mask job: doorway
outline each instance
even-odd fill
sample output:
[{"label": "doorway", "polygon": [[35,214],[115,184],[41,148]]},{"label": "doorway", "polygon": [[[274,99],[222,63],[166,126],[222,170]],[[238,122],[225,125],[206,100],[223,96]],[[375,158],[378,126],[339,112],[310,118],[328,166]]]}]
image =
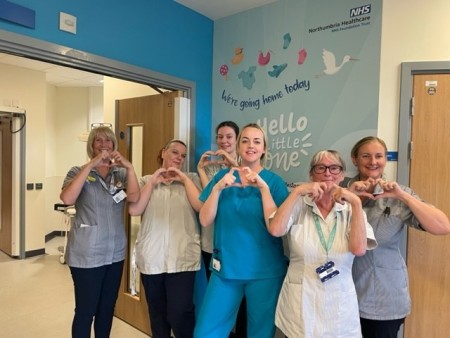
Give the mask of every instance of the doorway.
[{"label": "doorway", "polygon": [[[179,137],[180,132],[175,130],[176,126],[175,120],[180,120],[176,115],[185,115],[189,112],[176,110],[175,100],[183,93],[175,91],[155,95],[124,99],[116,101],[116,134],[118,138],[118,151],[132,162],[138,177],[151,174],[160,167],[156,160],[160,150],[167,142],[175,137]],[[127,214],[125,224],[128,241],[128,246],[121,286],[116,306],[115,315],[129,324],[150,335],[151,333],[149,316],[143,288],[140,281],[140,274],[134,263],[133,256],[136,238],[140,227],[141,216],[131,216]],[[186,130],[189,126],[182,125],[177,127]]]},{"label": "doorway", "polygon": [[[188,81],[119,62],[80,51],[75,51],[66,47],[37,40],[8,32],[3,32],[0,38],[0,52],[11,54],[31,59],[103,75],[114,78],[136,83],[154,88],[163,88],[171,91],[176,90],[182,92],[184,97],[189,99],[190,111],[194,112],[193,107],[195,103],[195,83]],[[32,233],[26,237],[28,242],[23,245],[24,256],[20,258],[25,258],[25,253],[32,255],[46,252],[41,243],[45,245],[44,237],[46,236],[44,225],[26,227],[25,220],[39,219],[43,225],[45,222],[40,211],[44,210],[50,214],[55,214],[54,210],[47,207],[38,209],[33,195],[39,195],[39,203],[43,205],[44,195],[50,189],[59,190],[61,185],[51,181],[51,186],[45,184],[42,191],[27,192],[24,187],[20,192],[13,189],[13,193],[22,194],[18,200],[20,201],[19,216],[24,223],[20,235],[25,237],[25,230]],[[46,180],[47,177],[41,168],[39,173],[35,173],[35,168],[28,166],[19,172],[22,176],[20,184],[25,187],[25,177],[34,177],[39,176],[36,181]],[[194,146],[194,130],[189,130],[190,146],[190,151],[193,152]],[[27,163],[33,163],[30,159],[34,156],[28,151],[26,157]],[[29,242],[31,238],[35,241],[32,245],[33,252],[29,252]],[[56,202],[55,197],[48,197],[52,199],[51,207]],[[192,122],[196,118],[193,112],[190,116]],[[28,145],[32,141],[33,137],[28,137]],[[36,245],[36,238],[40,241]],[[34,118],[39,114],[34,113]]]},{"label": "doorway", "polygon": [[0,250],[11,256],[12,254],[12,134],[10,128],[10,123],[11,117],[7,116],[2,116],[0,111],[0,157],[1,161],[0,168]]},{"label": "doorway", "polygon": [[[450,123],[450,110],[447,103],[450,98],[450,62],[426,62],[422,63],[406,63],[402,65],[401,102],[399,138],[399,161],[398,182],[408,185],[426,201],[441,209],[450,217],[447,191],[450,181],[447,172],[447,163],[450,153],[448,127]],[[408,230],[407,248],[406,252],[412,304],[412,310],[405,323],[405,337],[422,336],[431,336],[436,337],[445,336],[450,329],[446,314],[450,300],[450,293],[447,286],[450,282],[450,269],[446,259],[450,254],[450,236],[435,236],[415,230]]]}]

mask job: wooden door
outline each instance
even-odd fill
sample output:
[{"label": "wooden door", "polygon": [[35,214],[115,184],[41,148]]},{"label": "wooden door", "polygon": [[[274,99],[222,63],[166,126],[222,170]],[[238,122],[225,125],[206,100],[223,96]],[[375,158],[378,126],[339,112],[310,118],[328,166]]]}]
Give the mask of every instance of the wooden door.
[{"label": "wooden door", "polygon": [[[450,75],[442,74],[414,75],[413,95],[414,99],[414,114],[412,120],[412,138],[413,148],[410,169],[410,186],[426,201],[441,209],[450,217],[449,191],[450,187],[450,103]],[[448,315],[450,308],[450,266],[449,262],[450,252],[450,236],[435,236],[419,231],[409,229],[408,234],[407,257],[412,303],[412,313],[407,319],[405,325],[405,337],[447,337],[450,331],[450,321]]]},{"label": "wooden door", "polygon": [[[134,166],[138,177],[152,173],[159,168],[157,157],[160,150],[166,143],[174,137],[174,98],[180,96],[181,92],[169,92],[161,94],[120,100],[116,100],[116,133],[118,140],[119,152],[131,160]],[[116,307],[115,315],[133,326],[146,333],[151,335],[149,316],[143,288],[140,282],[139,271],[133,269],[132,259],[135,241],[140,225],[140,217],[133,217],[126,215],[126,231],[128,239],[128,253],[126,258],[121,287]]]},{"label": "wooden door", "polygon": [[0,166],[0,250],[11,256],[12,254],[12,134],[10,130],[10,124],[11,118],[4,117],[0,117],[0,157],[1,161]]}]

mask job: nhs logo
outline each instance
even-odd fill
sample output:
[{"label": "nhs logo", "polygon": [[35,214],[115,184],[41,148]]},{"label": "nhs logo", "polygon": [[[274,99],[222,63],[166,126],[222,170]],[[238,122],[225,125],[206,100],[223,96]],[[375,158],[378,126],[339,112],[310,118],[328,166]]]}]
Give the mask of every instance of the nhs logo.
[{"label": "nhs logo", "polygon": [[369,4],[370,5],[359,6],[361,7],[352,8],[350,11],[350,17],[354,17],[362,15],[369,14],[371,11],[371,5]]}]

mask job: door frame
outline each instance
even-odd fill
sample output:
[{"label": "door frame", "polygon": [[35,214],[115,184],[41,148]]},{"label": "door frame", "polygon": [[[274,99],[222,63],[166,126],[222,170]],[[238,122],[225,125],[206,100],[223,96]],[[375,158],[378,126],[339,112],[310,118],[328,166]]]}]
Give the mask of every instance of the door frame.
[{"label": "door frame", "polygon": [[[6,226],[11,227],[10,231],[11,235],[11,251],[6,253],[12,257],[22,259],[26,258],[25,247],[25,167],[26,151],[25,147],[26,133],[26,114],[25,110],[20,108],[0,106],[0,115],[10,120],[10,126],[17,132],[11,133],[11,142],[10,147],[11,155],[11,186],[10,207],[11,223]],[[2,196],[3,200],[7,196]],[[14,190],[16,187],[18,191]]]},{"label": "door frame", "polygon": [[[103,57],[93,54],[25,36],[10,32],[5,31],[1,31],[0,40],[0,52],[6,53],[85,71],[104,75],[142,84],[148,85],[152,87],[160,87],[183,92],[185,98],[189,99],[190,120],[189,125],[195,125],[196,86],[194,82],[171,76]],[[20,170],[20,191],[18,192],[20,201],[19,208],[19,217],[22,221],[18,230],[20,239],[19,258],[24,260],[25,256],[25,220],[26,216],[25,199],[25,184],[26,168],[24,165]],[[189,153],[195,154],[195,132],[193,128],[189,132],[188,138],[189,142]],[[25,163],[25,152],[21,151],[19,156],[22,158],[22,163]],[[25,146],[25,139],[21,139],[21,143]],[[189,164],[193,167],[193,162]]]},{"label": "door frame", "polygon": [[[114,60],[103,57],[82,51],[25,36],[10,32],[2,31],[0,38],[0,52],[3,52],[41,61],[77,69],[139,83],[174,90],[182,91],[190,103],[190,126],[195,125],[196,87],[195,82],[186,80]],[[195,138],[194,130],[191,129],[189,135],[189,153],[195,154]]]},{"label": "door frame", "polygon": [[413,83],[414,75],[421,74],[450,74],[450,61],[431,61],[429,62],[403,62],[401,65],[400,103],[398,141],[398,157],[397,180],[399,183],[404,185],[409,186],[410,176],[409,178],[410,165],[409,146],[411,139],[411,124],[410,109],[412,104],[411,99],[413,91]]},{"label": "door frame", "polygon": [[[412,139],[412,134],[411,129],[412,125],[411,112],[413,108],[413,104],[412,100],[414,75],[423,74],[450,74],[450,61],[428,61],[424,62],[402,62],[401,67],[400,96],[398,130],[398,151],[397,182],[409,187],[411,158],[410,157],[410,143]],[[400,246],[400,250],[407,263],[407,232],[405,229]],[[404,328],[402,324],[398,337],[404,337]]]}]

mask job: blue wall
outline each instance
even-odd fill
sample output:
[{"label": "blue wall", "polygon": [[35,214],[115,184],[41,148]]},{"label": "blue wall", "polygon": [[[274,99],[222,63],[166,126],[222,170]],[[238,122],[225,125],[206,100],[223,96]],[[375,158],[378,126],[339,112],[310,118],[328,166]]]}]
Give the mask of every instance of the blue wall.
[{"label": "blue wall", "polygon": [[[35,11],[35,30],[0,20],[0,30],[4,30],[72,48],[191,81],[196,82],[196,118],[195,125],[196,163],[203,151],[209,148],[211,136],[211,108],[213,21],[171,0],[130,0],[126,1],[112,0],[46,0],[42,1],[30,0],[12,0],[13,3],[27,7]],[[77,17],[77,34],[75,35],[59,30],[59,12],[64,12]]]}]

